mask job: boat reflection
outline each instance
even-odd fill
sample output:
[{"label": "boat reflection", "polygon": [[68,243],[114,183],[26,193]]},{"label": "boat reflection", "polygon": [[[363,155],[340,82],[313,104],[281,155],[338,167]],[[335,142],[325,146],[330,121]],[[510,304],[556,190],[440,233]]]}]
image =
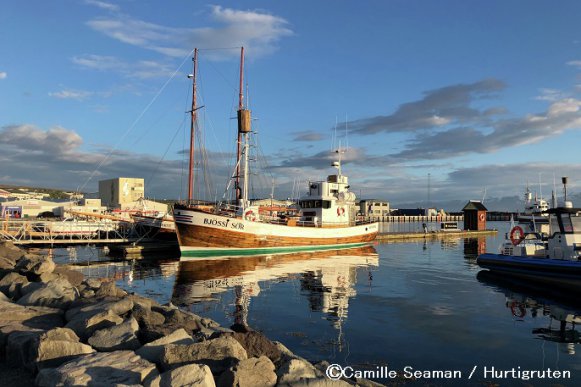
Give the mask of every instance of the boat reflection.
[{"label": "boat reflection", "polygon": [[273,282],[279,282],[289,280],[299,280],[301,294],[307,297],[310,311],[323,313],[336,329],[341,329],[342,322],[347,318],[349,300],[356,295],[357,269],[368,267],[367,280],[370,284],[373,279],[372,269],[379,266],[378,254],[371,245],[357,248],[312,252],[305,252],[288,254],[251,256],[243,258],[215,258],[186,261],[181,261],[174,288],[172,302],[180,306],[187,306],[203,302],[218,301],[219,293],[234,292],[235,298],[235,309],[232,314],[233,323],[248,325],[248,315],[250,299],[260,294],[261,286],[269,286]]},{"label": "boat reflection", "polygon": [[504,294],[506,298],[505,306],[515,319],[519,320],[534,319],[542,317],[548,317],[548,327],[532,328],[532,334],[543,340],[567,344],[565,352],[571,355],[575,354],[575,344],[581,343],[581,334],[575,327],[581,323],[581,302],[571,295],[534,284],[515,281],[511,278],[484,270],[477,274],[478,281]]}]

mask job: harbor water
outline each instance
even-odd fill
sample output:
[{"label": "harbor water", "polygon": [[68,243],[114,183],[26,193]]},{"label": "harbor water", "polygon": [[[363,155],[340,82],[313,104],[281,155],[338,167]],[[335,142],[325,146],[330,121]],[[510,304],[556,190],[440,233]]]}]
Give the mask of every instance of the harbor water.
[{"label": "harbor water", "polygon": [[[308,254],[291,254],[228,259],[203,259],[184,263],[174,258],[119,262],[100,262],[108,258],[101,249],[89,246],[51,250],[55,261],[60,264],[69,264],[89,276],[114,278],[118,285],[126,290],[151,297],[162,303],[170,302],[182,308],[213,319],[225,326],[243,322],[274,340],[280,341],[297,354],[313,361],[326,361],[359,370],[372,370],[378,367],[397,371],[400,380],[419,385],[482,385],[487,381],[502,385],[577,385],[581,383],[580,332],[570,321],[581,320],[581,302],[568,295],[490,275],[477,266],[475,260],[479,251],[496,251],[509,227],[509,222],[489,222],[488,227],[499,229],[498,235],[471,239],[449,238],[435,240],[376,244],[369,248]],[[498,370],[530,371],[551,369],[570,372],[570,379],[523,379],[522,374],[513,373],[500,379],[482,373],[492,367]],[[454,379],[420,377],[413,380],[406,377],[406,371],[460,371],[462,377]],[[374,378],[379,382],[390,383],[391,379]]]}]

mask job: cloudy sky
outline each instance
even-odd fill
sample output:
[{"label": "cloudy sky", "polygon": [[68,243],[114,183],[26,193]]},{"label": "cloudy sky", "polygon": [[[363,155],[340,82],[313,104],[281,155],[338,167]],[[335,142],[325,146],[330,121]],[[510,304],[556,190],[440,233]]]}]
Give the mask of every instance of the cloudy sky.
[{"label": "cloudy sky", "polygon": [[[192,48],[200,47],[199,126],[207,152],[212,195],[221,196],[233,163],[239,46],[245,46],[247,98],[259,136],[255,147],[263,156],[259,164],[269,167],[269,172],[258,174],[268,187],[275,181],[275,197],[289,197],[305,191],[306,181],[331,174],[332,148],[344,146],[343,169],[358,197],[387,199],[393,203],[427,202],[429,181],[431,201],[520,195],[527,183],[548,197],[555,177],[570,176],[572,194],[581,190],[581,23],[581,2],[570,0],[555,4],[545,1],[438,1],[227,1],[223,2],[177,1],[35,0],[2,4],[0,25],[0,183],[97,191],[98,180],[121,176],[146,178],[146,195],[158,198],[183,198],[185,193],[189,97]],[[264,196],[271,187],[254,195]]]}]

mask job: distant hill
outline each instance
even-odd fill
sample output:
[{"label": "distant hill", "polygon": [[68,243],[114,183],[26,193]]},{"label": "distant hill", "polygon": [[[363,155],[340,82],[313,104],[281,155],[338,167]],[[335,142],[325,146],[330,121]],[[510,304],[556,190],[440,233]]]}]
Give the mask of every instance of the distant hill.
[{"label": "distant hill", "polygon": [[67,199],[71,197],[64,192],[71,192],[60,189],[53,188],[35,187],[24,186],[18,185],[14,185],[0,184],[0,188],[10,192],[33,192],[44,193],[49,194],[51,199]]}]

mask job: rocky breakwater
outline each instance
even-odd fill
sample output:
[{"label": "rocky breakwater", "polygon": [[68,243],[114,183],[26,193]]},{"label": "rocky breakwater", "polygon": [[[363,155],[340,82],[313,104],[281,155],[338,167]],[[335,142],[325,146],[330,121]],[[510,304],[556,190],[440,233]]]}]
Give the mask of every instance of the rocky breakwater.
[{"label": "rocky breakwater", "polygon": [[281,343],[271,341],[262,334],[244,326],[222,327],[214,321],[179,309],[171,305],[161,305],[154,301],[117,288],[114,282],[104,282],[91,278],[85,279],[80,272],[57,267],[49,257],[29,254],[9,243],[0,243],[0,378],[2,385],[75,386],[117,386],[124,385],[169,386],[346,386],[354,385],[373,386],[378,384],[365,380],[348,380],[332,381],[323,376],[327,363],[313,364],[291,352]]}]

